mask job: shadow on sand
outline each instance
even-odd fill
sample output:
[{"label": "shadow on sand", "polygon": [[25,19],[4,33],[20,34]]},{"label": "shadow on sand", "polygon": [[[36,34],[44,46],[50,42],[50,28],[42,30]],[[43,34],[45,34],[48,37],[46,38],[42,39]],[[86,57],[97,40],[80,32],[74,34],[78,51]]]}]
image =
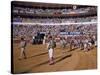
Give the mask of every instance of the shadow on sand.
[{"label": "shadow on sand", "polygon": [[[70,54],[68,55],[63,56],[59,56],[53,59],[56,61],[53,63],[55,64],[67,58],[73,56]],[[45,61],[34,66],[33,66],[29,69],[23,72],[19,72],[22,73],[29,73],[33,68],[38,67],[42,65],[50,63],[49,62],[49,60],[48,60],[46,61]]]},{"label": "shadow on sand", "polygon": [[69,52],[73,51],[79,48],[74,48],[68,51]]},{"label": "shadow on sand", "polygon": [[45,52],[43,53],[37,54],[30,57],[27,57],[28,59],[31,58],[38,56],[44,55],[48,53],[49,52]]}]

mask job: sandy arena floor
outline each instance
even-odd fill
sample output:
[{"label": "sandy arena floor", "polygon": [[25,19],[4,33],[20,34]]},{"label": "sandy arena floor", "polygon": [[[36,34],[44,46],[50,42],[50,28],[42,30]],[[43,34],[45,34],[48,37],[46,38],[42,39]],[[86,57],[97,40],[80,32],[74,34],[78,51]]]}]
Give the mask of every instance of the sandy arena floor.
[{"label": "sandy arena floor", "polygon": [[48,54],[47,50],[45,45],[34,45],[28,44],[26,48],[27,59],[25,59],[19,60],[20,50],[20,48],[18,44],[16,43],[14,43],[13,47],[14,47],[13,51],[14,67],[14,73],[29,73],[34,72],[32,73],[41,72],[49,72],[62,71],[77,70],[93,69],[96,69],[97,67],[97,48],[95,47],[89,51],[88,52],[84,52],[83,50],[78,49],[74,49],[70,51],[69,48],[70,47],[66,47],[65,53],[63,53],[60,47],[61,46],[57,46],[57,47],[54,52],[54,60],[55,64],[53,65],[49,65]]}]

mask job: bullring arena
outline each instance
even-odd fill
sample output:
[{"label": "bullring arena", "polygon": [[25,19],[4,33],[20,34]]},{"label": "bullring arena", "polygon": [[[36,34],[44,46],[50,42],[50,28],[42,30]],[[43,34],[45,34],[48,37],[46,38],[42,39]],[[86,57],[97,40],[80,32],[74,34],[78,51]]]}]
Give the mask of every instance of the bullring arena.
[{"label": "bullring arena", "polygon": [[91,50],[87,52],[85,52],[79,49],[74,49],[71,51],[70,52],[69,47],[66,47],[66,52],[64,55],[59,47],[58,45],[57,47],[54,51],[54,63],[55,61],[54,65],[50,65],[48,64],[49,62],[48,57],[48,53],[45,47],[47,46],[43,45],[34,45],[36,46],[29,44],[28,45],[26,49],[27,59],[18,60],[20,59],[18,59],[20,51],[18,47],[18,43],[14,43],[13,55],[14,63],[13,61],[14,65],[14,72],[17,73],[23,73],[38,72],[48,72],[63,71],[79,70],[94,69],[98,68],[97,67],[97,48],[95,47]]},{"label": "bullring arena", "polygon": [[[96,69],[97,67],[97,6],[88,6],[64,4],[55,4],[43,3],[27,2],[13,1],[12,4],[12,49],[12,65],[13,69],[12,72],[17,74],[18,73],[32,73],[49,72],[68,71],[79,70],[83,70]],[[54,64],[50,65],[49,62],[49,58],[47,45],[49,40],[48,41],[48,36],[52,36],[56,42],[56,46],[54,49]],[[21,37],[24,37],[27,43],[25,48],[26,58],[19,59],[21,51],[20,43],[21,41]],[[62,49],[60,41],[61,41],[61,38],[65,38],[66,44],[66,45],[64,48],[64,50]],[[45,44],[44,42],[45,39]]]}]

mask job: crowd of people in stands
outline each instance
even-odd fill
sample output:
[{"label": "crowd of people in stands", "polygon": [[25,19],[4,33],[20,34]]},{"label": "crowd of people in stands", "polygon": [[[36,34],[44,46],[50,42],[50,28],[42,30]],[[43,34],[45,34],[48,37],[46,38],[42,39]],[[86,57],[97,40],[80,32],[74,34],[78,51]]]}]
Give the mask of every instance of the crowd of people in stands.
[{"label": "crowd of people in stands", "polygon": [[70,23],[71,21],[71,23],[84,22],[96,22],[97,21],[97,17],[96,16],[90,17],[76,18],[62,18],[64,19],[60,18],[23,18],[19,16],[18,17],[14,17],[13,20],[13,22],[22,22],[35,23]]},{"label": "crowd of people in stands", "polygon": [[82,34],[95,33],[96,33],[97,29],[97,25],[95,24],[89,24],[85,25],[13,25],[13,36],[14,38],[22,36],[26,36],[30,38],[31,37],[36,35],[38,31],[39,32],[44,33],[44,34],[48,34],[49,32],[53,35],[57,35],[58,36],[63,32],[81,32]]},{"label": "crowd of people in stands", "polygon": [[70,8],[68,9],[69,8],[57,9],[50,9],[46,8],[44,9],[40,7],[41,8],[30,8],[26,7],[28,8],[22,7],[13,7],[13,13],[17,13],[26,14],[67,14],[75,12],[76,13],[81,13],[88,12],[90,10],[95,10],[95,7],[79,8],[77,9]]}]

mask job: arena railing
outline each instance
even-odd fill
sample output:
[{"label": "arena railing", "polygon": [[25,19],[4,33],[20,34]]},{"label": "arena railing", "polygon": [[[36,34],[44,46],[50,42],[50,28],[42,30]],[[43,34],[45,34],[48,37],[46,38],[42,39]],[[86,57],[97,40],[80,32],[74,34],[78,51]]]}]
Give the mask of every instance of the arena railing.
[{"label": "arena railing", "polygon": [[35,23],[23,22],[12,22],[13,25],[84,25],[93,24],[97,24],[97,20],[96,22],[84,22],[72,23]]}]

